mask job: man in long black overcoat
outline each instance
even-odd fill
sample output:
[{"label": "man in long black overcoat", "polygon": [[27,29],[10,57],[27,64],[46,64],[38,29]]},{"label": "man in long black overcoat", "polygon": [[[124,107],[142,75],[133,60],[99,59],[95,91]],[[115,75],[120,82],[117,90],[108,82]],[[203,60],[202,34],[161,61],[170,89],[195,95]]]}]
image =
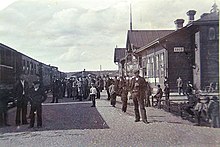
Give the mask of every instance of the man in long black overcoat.
[{"label": "man in long black overcoat", "polygon": [[18,127],[21,123],[21,118],[20,118],[22,114],[22,124],[28,124],[26,116],[27,114],[28,95],[29,86],[27,81],[25,79],[24,75],[21,75],[19,78],[19,79],[15,85],[14,92],[15,92],[15,96],[17,100],[17,104],[16,119],[16,124]]}]

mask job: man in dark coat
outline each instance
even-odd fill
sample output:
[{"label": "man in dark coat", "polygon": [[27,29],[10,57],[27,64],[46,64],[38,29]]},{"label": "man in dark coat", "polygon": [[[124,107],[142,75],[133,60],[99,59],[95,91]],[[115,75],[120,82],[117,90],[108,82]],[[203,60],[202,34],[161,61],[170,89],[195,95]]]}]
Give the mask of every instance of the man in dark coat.
[{"label": "man in dark coat", "polygon": [[147,84],[146,93],[145,106],[147,107],[151,107],[150,101],[150,97],[152,94],[152,89],[149,82],[145,82],[147,83],[146,86]]},{"label": "man in dark coat", "polygon": [[136,122],[140,121],[139,106],[140,104],[140,108],[142,120],[145,123],[150,123],[147,120],[146,109],[145,111],[144,100],[146,95],[145,94],[146,87],[147,87],[145,79],[143,77],[139,76],[139,70],[135,70],[134,72],[135,76],[136,77],[132,78],[131,83],[131,90],[132,94],[131,94],[133,101],[134,105],[135,117],[135,122]]},{"label": "man in dark coat", "polygon": [[22,113],[22,124],[28,124],[26,116],[27,114],[28,95],[28,88],[29,90],[28,82],[24,80],[24,75],[21,75],[20,78],[15,85],[14,92],[15,90],[15,96],[17,100],[17,104],[16,119],[16,124],[18,127],[21,123],[20,119],[21,115],[21,111]]},{"label": "man in dark coat", "polygon": [[29,94],[31,105],[30,120],[31,118],[30,122],[30,126],[28,127],[32,128],[34,127],[35,117],[35,111],[37,115],[37,127],[42,127],[42,102],[44,102],[45,101],[47,97],[44,89],[41,85],[42,84],[38,81],[36,81],[33,83],[33,87],[30,90]]},{"label": "man in dark coat", "polygon": [[89,94],[88,91],[89,87],[88,89],[88,81],[85,76],[83,77],[82,78],[82,87],[83,99],[87,99]]},{"label": "man in dark coat", "polygon": [[59,99],[61,95],[60,96],[61,92],[61,83],[59,79],[56,79],[53,83],[52,92],[53,90],[53,98],[51,103],[55,103],[54,102],[58,103],[58,99]]},{"label": "man in dark coat", "polygon": [[62,79],[61,82],[61,86],[62,88],[61,89],[62,97],[65,97],[66,87],[66,83],[65,79]]},{"label": "man in dark coat", "polygon": [[170,89],[168,84],[165,84],[164,92],[165,96],[165,101],[167,106],[171,105],[170,104],[169,99],[170,93]]},{"label": "man in dark coat", "polygon": [[156,98],[157,102],[157,104],[156,104],[158,108],[161,108],[161,101],[163,94],[163,92],[160,86],[161,85],[157,85],[157,91],[155,95],[154,94],[154,98]]},{"label": "man in dark coat", "polygon": [[128,96],[127,98],[129,89],[128,81],[122,76],[121,78],[120,76],[119,85],[119,91],[118,89],[119,93],[117,93],[121,96],[122,106],[122,111],[125,112],[126,112],[127,108],[127,106]]},{"label": "man in dark coat", "polygon": [[109,75],[105,76],[107,77],[105,87],[108,97],[107,100],[111,100],[110,99],[109,87],[111,84],[111,78],[110,80]]},{"label": "man in dark coat", "polygon": [[9,124],[7,122],[7,114],[8,106],[7,108],[8,104],[9,98],[10,95],[9,90],[5,89],[0,89],[0,126],[9,126]]}]

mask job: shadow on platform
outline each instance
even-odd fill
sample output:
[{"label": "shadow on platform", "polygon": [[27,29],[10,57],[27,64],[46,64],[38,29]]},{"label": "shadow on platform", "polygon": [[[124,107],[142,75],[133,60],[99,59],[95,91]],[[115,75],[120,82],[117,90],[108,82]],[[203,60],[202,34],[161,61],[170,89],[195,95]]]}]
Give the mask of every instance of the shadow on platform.
[{"label": "shadow on platform", "polygon": [[108,129],[109,127],[104,120],[95,107],[91,107],[91,102],[79,102],[73,103],[65,103],[64,104],[60,103],[51,104],[47,103],[43,106],[42,110],[43,127],[41,128],[37,128],[36,125],[36,119],[35,122],[35,127],[30,129],[27,127],[30,125],[22,125],[18,127],[15,124],[15,118],[16,108],[11,109],[8,113],[9,120],[8,122],[11,126],[8,127],[4,127],[0,128],[0,132],[2,133],[21,132],[38,131],[59,130],[63,130],[78,129],[82,130],[83,129]]}]

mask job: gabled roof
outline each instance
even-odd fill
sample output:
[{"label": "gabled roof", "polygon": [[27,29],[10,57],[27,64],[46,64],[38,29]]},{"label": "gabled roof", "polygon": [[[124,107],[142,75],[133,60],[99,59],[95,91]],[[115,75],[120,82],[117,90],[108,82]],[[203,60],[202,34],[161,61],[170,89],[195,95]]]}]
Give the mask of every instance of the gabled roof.
[{"label": "gabled roof", "polygon": [[147,44],[158,38],[161,38],[175,31],[173,30],[130,30],[128,31],[126,47],[128,48],[128,41],[131,44],[133,44],[135,48],[139,48],[146,45]]},{"label": "gabled roof", "polygon": [[[136,49],[136,53],[142,52],[143,51],[148,48],[153,46],[153,45],[157,44],[161,41],[173,36],[174,35],[188,30],[189,32],[198,25],[209,24],[219,23],[219,14],[217,13],[204,13],[201,17],[201,18],[188,24],[182,28],[172,32],[166,35],[165,35],[162,37],[157,38],[153,40],[147,44],[143,46],[137,50]],[[196,31],[198,31],[197,29]],[[194,32],[190,32],[192,33]]]},{"label": "gabled roof", "polygon": [[114,57],[114,62],[120,62],[121,59],[125,57],[125,54],[126,48],[115,48]]}]

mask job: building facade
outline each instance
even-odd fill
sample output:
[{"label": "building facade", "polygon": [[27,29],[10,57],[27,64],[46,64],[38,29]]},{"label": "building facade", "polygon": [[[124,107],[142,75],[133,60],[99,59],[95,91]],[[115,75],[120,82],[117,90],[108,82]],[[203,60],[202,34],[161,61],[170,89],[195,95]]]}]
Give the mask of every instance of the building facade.
[{"label": "building facade", "polygon": [[120,64],[123,64],[120,70],[124,70],[126,75],[131,76],[133,69],[140,69],[141,75],[153,85],[159,84],[163,86],[165,77],[168,77],[168,79],[171,90],[177,90],[177,85],[176,81],[178,77],[181,77],[185,85],[190,81],[196,89],[204,90],[207,86],[212,85],[216,91],[218,90],[219,76],[219,12],[215,3],[209,13],[205,13],[197,20],[193,20],[196,13],[196,10],[190,10],[186,13],[189,18],[187,24],[183,27],[184,19],[178,19],[174,22],[176,25],[176,30],[144,30],[146,31],[129,30],[127,36],[125,58],[121,60]]}]

